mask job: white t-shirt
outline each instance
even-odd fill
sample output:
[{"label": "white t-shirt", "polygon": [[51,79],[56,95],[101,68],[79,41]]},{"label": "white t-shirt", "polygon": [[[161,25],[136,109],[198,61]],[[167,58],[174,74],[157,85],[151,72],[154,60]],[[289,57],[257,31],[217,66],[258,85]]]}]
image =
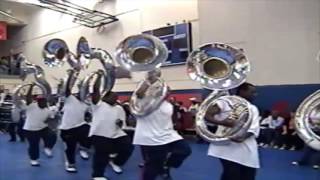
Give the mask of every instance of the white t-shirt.
[{"label": "white t-shirt", "polygon": [[120,105],[115,105],[115,106],[118,110],[119,116],[120,118],[119,119],[123,121],[123,125],[122,129],[126,129],[127,126],[126,121],[126,114],[122,106]]},{"label": "white t-shirt", "polygon": [[63,114],[60,127],[59,128],[59,129],[66,130],[78,127],[84,124],[86,124],[85,118],[85,114],[88,109],[88,106],[84,103],[78,100],[75,96],[71,95],[65,99],[63,110],[62,108]]},{"label": "white t-shirt", "polygon": [[172,120],[173,109],[173,105],[170,103],[166,101],[164,101],[157,110],[146,116],[142,117],[137,117],[137,122],[136,129],[134,137],[133,144],[140,145],[152,146],[168,144],[169,143],[182,139],[182,137],[174,130]]},{"label": "white t-shirt", "polygon": [[125,121],[124,117],[123,116],[119,111],[119,107],[115,106],[111,106],[105,102],[101,101],[96,105],[92,105],[92,121],[89,136],[94,136],[92,135],[101,136],[114,139],[117,138],[127,135],[116,123],[118,119]]},{"label": "white t-shirt", "polygon": [[[253,114],[253,120],[251,125],[248,131],[254,134],[254,136],[251,136],[244,141],[239,143],[235,142],[231,142],[227,144],[215,144],[211,143],[209,147],[208,154],[210,156],[211,156],[227,160],[241,164],[245,166],[251,167],[254,168],[259,168],[260,166],[258,151],[258,145],[257,147],[256,137],[258,137],[259,133],[259,123],[260,119],[259,112],[256,106],[250,104],[250,110]],[[224,111],[223,107],[220,107],[222,111]]]},{"label": "white t-shirt", "polygon": [[48,118],[49,118],[53,117],[55,112],[49,110],[49,108],[47,108],[41,109],[38,105],[37,103],[31,103],[25,107],[26,113],[26,120],[23,129],[26,130],[33,131],[37,131],[47,127],[48,126],[46,122]]}]

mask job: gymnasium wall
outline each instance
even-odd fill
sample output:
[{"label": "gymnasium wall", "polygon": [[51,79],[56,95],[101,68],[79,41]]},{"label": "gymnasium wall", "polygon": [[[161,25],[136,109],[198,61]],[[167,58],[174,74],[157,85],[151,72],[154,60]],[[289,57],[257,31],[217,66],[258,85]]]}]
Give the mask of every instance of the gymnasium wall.
[{"label": "gymnasium wall", "polygon": [[320,62],[315,60],[320,47],[320,0],[198,0],[200,36],[200,44],[213,41],[224,42],[243,48],[250,61],[252,62],[252,71],[249,76],[248,80],[256,84],[263,85],[298,84],[316,84],[320,82]]}]

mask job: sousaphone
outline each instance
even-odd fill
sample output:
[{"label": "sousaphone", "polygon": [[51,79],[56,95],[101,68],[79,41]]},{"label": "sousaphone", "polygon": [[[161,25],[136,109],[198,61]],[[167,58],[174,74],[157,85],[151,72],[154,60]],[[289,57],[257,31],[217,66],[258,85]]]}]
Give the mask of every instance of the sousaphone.
[{"label": "sousaphone", "polygon": [[[246,57],[241,49],[235,48],[225,44],[217,43],[206,44],[193,51],[189,56],[187,60],[187,72],[190,78],[200,83],[205,88],[213,91],[203,102],[200,106],[196,118],[196,132],[205,140],[214,143],[223,143],[228,142],[232,139],[236,139],[241,137],[246,133],[252,122],[252,113],[249,107],[249,102],[241,97],[232,95],[229,94],[228,90],[235,88],[242,84],[246,79],[247,75],[250,70],[250,64]],[[213,106],[218,105],[218,101],[226,104],[230,107],[230,111],[221,113],[227,114],[227,117],[232,117],[236,124],[232,127],[226,127],[208,123],[205,119],[206,112]],[[209,124],[211,128],[208,127]]]}]

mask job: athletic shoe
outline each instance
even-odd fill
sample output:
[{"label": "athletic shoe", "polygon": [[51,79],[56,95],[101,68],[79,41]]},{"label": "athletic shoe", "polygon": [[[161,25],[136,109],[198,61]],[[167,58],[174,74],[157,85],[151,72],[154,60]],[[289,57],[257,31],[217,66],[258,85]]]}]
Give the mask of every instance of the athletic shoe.
[{"label": "athletic shoe", "polygon": [[285,150],[285,146],[283,146],[278,149],[282,150]]},{"label": "athletic shoe", "polygon": [[48,148],[44,148],[44,152],[47,157],[51,158],[53,155],[52,150]]},{"label": "athletic shoe", "polygon": [[259,143],[258,145],[262,147],[264,146],[264,143]]},{"label": "athletic shoe", "polygon": [[297,148],[293,147],[289,149],[291,151],[295,151],[296,149]]},{"label": "athletic shoe", "polygon": [[145,163],[140,163],[137,165],[141,168],[143,168],[145,165]]},{"label": "athletic shoe", "polygon": [[66,170],[68,172],[72,173],[76,173],[77,171],[77,170],[74,164],[70,164],[66,163],[65,171]]},{"label": "athletic shoe", "polygon": [[89,155],[87,151],[83,150],[80,150],[79,153],[80,153],[80,157],[85,160],[88,160],[89,159]]},{"label": "athletic shoe", "polygon": [[92,180],[110,180],[108,178],[104,177],[93,177]]},{"label": "athletic shoe", "polygon": [[294,165],[299,166],[299,162],[298,161],[294,161],[290,164]]},{"label": "athletic shoe", "polygon": [[319,165],[313,165],[312,168],[315,169],[319,169],[320,167]]},{"label": "athletic shoe", "polygon": [[170,168],[165,166],[164,169],[164,173],[161,175],[163,180],[172,180],[170,172]]},{"label": "athletic shoe", "polygon": [[31,167],[32,166],[40,166],[40,163],[36,160],[30,160]]},{"label": "athletic shoe", "polygon": [[118,155],[115,153],[111,154],[109,154],[109,158],[114,158]]},{"label": "athletic shoe", "polygon": [[275,145],[272,147],[275,149],[279,149],[279,146]]},{"label": "athletic shoe", "polygon": [[113,161],[109,161],[109,164],[115,173],[120,174],[122,173],[122,170],[120,166],[116,165]]}]

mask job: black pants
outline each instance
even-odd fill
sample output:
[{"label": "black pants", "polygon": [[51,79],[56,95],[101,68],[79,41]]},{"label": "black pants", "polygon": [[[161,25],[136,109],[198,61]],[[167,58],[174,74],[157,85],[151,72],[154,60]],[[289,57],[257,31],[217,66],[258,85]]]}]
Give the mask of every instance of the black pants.
[{"label": "black pants", "polygon": [[238,179],[245,180],[255,180],[256,173],[256,169],[254,168],[248,167],[237,163],[222,159],[220,159],[221,162],[223,167],[223,171],[220,180],[240,180]]},{"label": "black pants", "polygon": [[133,151],[134,147],[131,142],[129,136],[124,136],[114,139],[104,137],[100,136],[93,136],[91,137],[93,148],[94,146],[93,165],[93,170],[92,177],[103,177],[105,169],[109,161],[109,155],[112,153],[116,152],[117,156],[113,159],[113,162],[117,165],[121,166],[125,164],[131,155]]},{"label": "black pants", "polygon": [[76,152],[77,144],[79,144],[83,147],[87,149],[91,148],[90,147],[90,143],[88,135],[89,133],[90,126],[87,124],[81,126],[67,130],[61,130],[61,137],[64,142],[66,146],[65,153],[67,160],[69,164],[75,164],[75,156]]},{"label": "black pants", "polygon": [[303,151],[303,155],[301,159],[299,160],[299,164],[302,165],[320,165],[320,151],[317,151],[313,149],[306,145]]},{"label": "black pants", "polygon": [[29,144],[28,152],[31,160],[37,160],[39,157],[39,147],[40,139],[42,139],[44,143],[45,148],[47,148],[52,149],[55,144],[57,139],[56,134],[47,127],[41,130],[35,131],[31,131],[25,130],[25,134]]},{"label": "black pants", "polygon": [[8,129],[9,134],[12,141],[16,141],[16,135],[17,133],[20,139],[20,141],[24,141],[25,139],[25,137],[24,132],[22,128],[23,126],[23,122],[21,121],[22,122],[14,123],[10,123]]},{"label": "black pants", "polygon": [[159,175],[163,174],[164,170],[164,166],[177,168],[181,166],[183,162],[191,153],[191,149],[189,145],[183,140],[179,140],[168,144],[156,146],[141,146],[142,150],[144,156],[145,164],[143,171],[142,180],[155,180]]}]

